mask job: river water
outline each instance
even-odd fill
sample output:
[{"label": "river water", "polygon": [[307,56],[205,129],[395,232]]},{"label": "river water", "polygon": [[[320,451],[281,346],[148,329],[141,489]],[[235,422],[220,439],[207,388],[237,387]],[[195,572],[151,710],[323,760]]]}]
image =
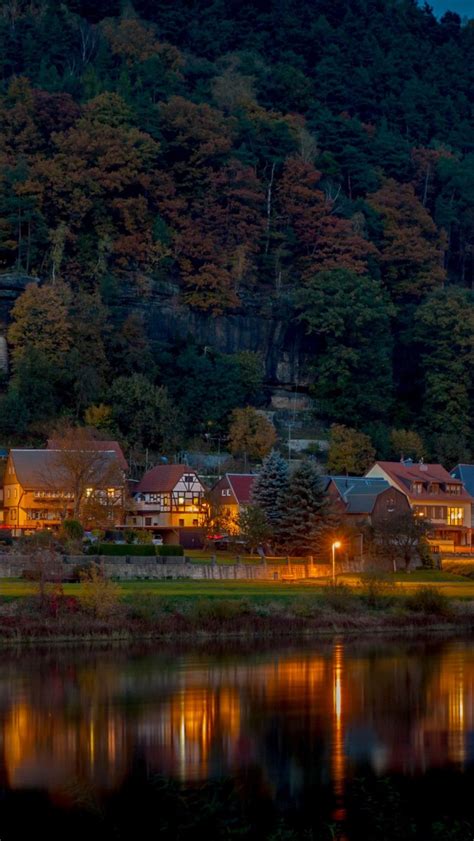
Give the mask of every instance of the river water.
[{"label": "river water", "polygon": [[471,841],[474,837],[474,640],[433,640],[420,642],[331,640],[320,644],[270,645],[225,643],[203,647],[57,647],[3,651],[0,657],[0,841],[20,841],[44,835],[49,839],[230,839],[378,841],[405,839]]}]

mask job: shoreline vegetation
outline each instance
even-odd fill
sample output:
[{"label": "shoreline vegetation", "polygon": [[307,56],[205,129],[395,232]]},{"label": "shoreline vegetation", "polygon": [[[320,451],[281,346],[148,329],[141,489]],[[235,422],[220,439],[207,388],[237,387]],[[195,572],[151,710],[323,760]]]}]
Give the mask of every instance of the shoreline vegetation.
[{"label": "shoreline vegetation", "polygon": [[[432,572],[412,576],[415,580],[400,584],[393,576],[372,574],[333,583],[247,586],[244,581],[238,586],[196,586],[193,581],[167,582],[158,587],[154,582],[129,582],[126,587],[99,577],[74,585],[40,584],[16,580],[0,582],[0,645],[53,642],[93,642],[180,641],[236,639],[315,640],[333,635],[363,636],[373,634],[419,635],[425,633],[465,633],[474,629],[474,585],[468,579]],[[448,595],[453,583],[458,586],[455,597]]]}]

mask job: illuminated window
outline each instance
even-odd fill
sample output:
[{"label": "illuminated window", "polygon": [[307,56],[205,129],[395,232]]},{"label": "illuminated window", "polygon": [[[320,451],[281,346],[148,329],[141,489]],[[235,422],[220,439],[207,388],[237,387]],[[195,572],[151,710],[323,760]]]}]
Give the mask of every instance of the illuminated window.
[{"label": "illuminated window", "polygon": [[193,497],[193,504],[194,506],[198,506],[200,501],[199,498],[200,497]]},{"label": "illuminated window", "polygon": [[178,499],[178,504],[180,505],[184,505],[185,501],[184,497],[180,496]]},{"label": "illuminated window", "polygon": [[88,498],[92,495],[93,491],[93,489],[91,488],[86,488],[86,489],[85,493]]},{"label": "illuminated window", "polygon": [[448,524],[453,525],[463,525],[463,508],[453,508],[449,507],[447,513],[447,520]]},{"label": "illuminated window", "polygon": [[113,498],[115,495],[115,489],[113,488],[108,488],[107,491],[107,495],[109,498]]}]

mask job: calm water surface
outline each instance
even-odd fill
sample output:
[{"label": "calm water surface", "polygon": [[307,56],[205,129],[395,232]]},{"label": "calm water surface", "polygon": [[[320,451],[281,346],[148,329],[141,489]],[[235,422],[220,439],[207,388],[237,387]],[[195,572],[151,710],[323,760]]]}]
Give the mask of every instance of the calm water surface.
[{"label": "calm water surface", "polygon": [[0,841],[22,841],[46,833],[49,839],[219,839],[240,838],[286,841],[293,839],[406,839],[472,841],[474,832],[474,640],[416,642],[356,642],[336,640],[322,644],[277,648],[228,644],[191,650],[183,648],[79,648],[21,649],[0,654]]}]

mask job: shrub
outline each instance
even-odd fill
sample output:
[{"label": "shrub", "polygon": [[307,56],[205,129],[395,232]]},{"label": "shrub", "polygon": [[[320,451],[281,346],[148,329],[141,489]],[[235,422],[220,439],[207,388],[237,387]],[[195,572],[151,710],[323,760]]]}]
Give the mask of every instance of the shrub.
[{"label": "shrub", "polygon": [[78,520],[72,519],[65,519],[62,524],[61,530],[65,539],[74,541],[82,539],[84,534],[84,530],[81,524]]},{"label": "shrub", "polygon": [[428,615],[449,616],[452,612],[449,600],[439,589],[429,586],[425,586],[419,588],[412,594],[407,597],[405,601],[406,607],[410,610],[416,612],[424,613]]},{"label": "shrub", "polygon": [[227,621],[249,614],[251,610],[249,603],[243,599],[198,599],[192,607],[192,614],[195,619],[205,622],[210,620]]},{"label": "shrub", "polygon": [[106,577],[102,568],[97,564],[91,564],[90,569],[82,573],[81,577],[82,587],[78,599],[83,610],[97,618],[105,618],[116,612],[119,603],[120,595],[120,590],[119,586]]},{"label": "shrub", "polygon": [[184,556],[184,550],[182,546],[178,545],[164,545],[156,547],[156,554],[160,556]]}]

